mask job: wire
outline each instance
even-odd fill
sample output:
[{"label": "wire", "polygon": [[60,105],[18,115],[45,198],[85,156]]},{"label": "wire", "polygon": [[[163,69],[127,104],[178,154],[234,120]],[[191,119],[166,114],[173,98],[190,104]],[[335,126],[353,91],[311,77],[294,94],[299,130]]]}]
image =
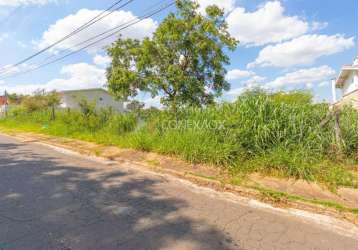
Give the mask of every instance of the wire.
[{"label": "wire", "polygon": [[94,24],[118,10],[124,7],[130,3],[135,0],[129,0],[123,4],[118,7],[114,9],[112,9],[123,1],[124,0],[121,0],[117,1],[105,10],[103,11],[99,14],[92,18],[84,24],[77,28],[73,31],[67,35],[55,42],[55,43],[51,44],[43,49],[28,57],[14,64],[2,69],[0,69],[0,73],[5,73],[3,72],[5,69],[5,72],[10,69],[18,66],[25,63],[26,62],[41,54],[57,45],[78,33]]},{"label": "wire", "polygon": [[[46,57],[43,61],[43,63],[45,63],[50,59],[63,53],[67,51],[71,51],[73,49],[85,44],[86,43],[111,32],[122,27],[135,20],[137,20],[137,18],[136,18],[126,23],[121,24],[99,34],[88,39],[78,43],[69,48],[59,51],[59,53]],[[147,8],[147,12],[148,12],[159,5],[164,4],[164,2],[167,2],[167,0],[162,0]],[[145,16],[148,14],[145,14],[141,16]],[[139,18],[141,18],[140,16]]]},{"label": "wire", "polygon": [[134,19],[122,25],[123,27],[116,31],[112,33],[85,46],[81,48],[49,62],[42,64],[34,68],[19,73],[14,75],[1,78],[0,79],[1,80],[2,80],[14,77],[32,72],[49,65],[61,61],[66,58],[78,53],[90,47],[111,37],[116,35],[117,34],[121,31],[134,25],[138,23],[159,13],[175,4],[175,0],[163,6],[149,14],[145,15],[144,15],[139,18]]}]

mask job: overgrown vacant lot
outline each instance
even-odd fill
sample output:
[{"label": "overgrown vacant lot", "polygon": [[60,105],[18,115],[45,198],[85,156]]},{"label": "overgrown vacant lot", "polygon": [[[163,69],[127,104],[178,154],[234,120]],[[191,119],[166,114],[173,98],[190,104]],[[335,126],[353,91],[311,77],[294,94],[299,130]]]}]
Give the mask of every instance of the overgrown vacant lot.
[{"label": "overgrown vacant lot", "polygon": [[99,143],[178,156],[190,162],[210,164],[227,170],[232,174],[241,176],[255,172],[270,175],[297,178],[324,183],[332,187],[343,186],[358,188],[357,170],[358,156],[358,111],[346,107],[341,113],[340,119],[343,143],[341,151],[335,140],[333,120],[321,128],[320,123],[325,118],[329,108],[327,104],[313,104],[310,94],[300,92],[271,94],[259,91],[246,92],[233,103],[226,103],[204,108],[182,108],[176,115],[169,111],[145,110],[124,114],[115,114],[109,110],[96,111],[91,104],[83,105],[81,111],[58,110],[55,120],[51,119],[51,109],[30,110],[20,106],[14,108],[7,118],[0,121],[2,127],[82,139]]}]

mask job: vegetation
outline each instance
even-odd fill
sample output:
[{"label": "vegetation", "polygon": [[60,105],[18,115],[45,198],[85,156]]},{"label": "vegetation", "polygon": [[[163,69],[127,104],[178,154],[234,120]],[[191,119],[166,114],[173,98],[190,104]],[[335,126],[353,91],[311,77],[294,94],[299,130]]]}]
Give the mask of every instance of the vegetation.
[{"label": "vegetation", "polygon": [[267,93],[260,91],[252,91],[243,94],[233,103],[223,103],[202,108],[188,107],[180,109],[176,114],[169,111],[156,109],[135,111],[124,114],[116,114],[110,109],[96,110],[93,104],[83,102],[80,110],[58,110],[56,119],[52,120],[50,107],[45,105],[42,109],[32,110],[20,106],[11,110],[8,117],[0,121],[0,126],[9,127],[55,135],[78,138],[105,144],[178,156],[190,162],[210,164],[229,170],[233,175],[239,175],[256,172],[271,175],[298,178],[325,183],[332,187],[343,186],[358,187],[357,176],[352,173],[357,170],[358,134],[358,111],[347,107],[341,113],[341,123],[344,148],[343,153],[337,150],[332,121],[324,127],[319,127],[328,110],[328,104],[313,104],[311,94],[303,92],[283,93]]},{"label": "vegetation", "polygon": [[[95,104],[85,100],[81,101],[79,110],[58,110],[55,116],[55,108],[59,103],[59,95],[55,92],[47,93],[39,90],[32,96],[9,95],[12,106],[9,115],[0,121],[0,126],[89,140],[100,143],[177,156],[190,162],[210,164],[229,170],[235,177],[255,172],[271,175],[298,178],[325,183],[332,187],[343,186],[357,187],[358,139],[358,111],[348,107],[341,112],[340,117],[342,139],[343,143],[335,138],[333,118],[326,115],[329,110],[328,104],[314,104],[310,93],[299,91],[289,93],[283,92],[269,93],[258,90],[246,92],[233,103],[214,104],[214,99],[231,86],[225,79],[225,66],[230,61],[224,51],[235,49],[237,42],[228,33],[223,11],[215,6],[207,7],[205,17],[197,12],[198,4],[188,0],[177,0],[178,12],[169,14],[158,27],[151,38],[146,38],[142,41],[120,38],[107,49],[112,61],[107,71],[108,87],[120,100],[135,96],[141,91],[162,97],[162,103],[170,109],[163,110],[153,109],[144,110],[142,102],[134,101],[128,105],[130,112],[125,114],[118,114],[109,109],[96,109]],[[321,125],[324,118],[328,121]]]},{"label": "vegetation", "polygon": [[209,6],[206,10],[207,15],[203,16],[199,13],[197,4],[190,0],[179,0],[177,4],[178,14],[171,13],[166,17],[153,34],[152,38],[146,38],[142,41],[130,39],[119,39],[107,50],[112,62],[107,70],[108,86],[113,93],[122,99],[135,96],[141,91],[150,93],[153,97],[162,96],[161,102],[175,112],[182,106],[199,106],[213,103],[215,97],[220,96],[224,90],[229,90],[230,86],[225,79],[226,71],[224,66],[229,64],[229,57],[224,53],[225,49],[234,50],[237,43],[228,33],[223,11],[215,6]]},{"label": "vegetation", "polygon": [[29,96],[21,95],[19,96],[15,94],[10,95],[9,100],[10,100],[10,104],[14,105],[19,105],[21,104],[24,109],[26,109],[27,113],[31,113],[42,109],[46,109],[50,108],[51,110],[51,119],[54,120],[55,118],[55,109],[60,103],[60,98],[59,94],[55,91],[48,92],[48,93],[43,90],[37,90],[39,91],[35,91],[33,95],[27,95]]},{"label": "vegetation", "polygon": [[127,109],[128,110],[132,112],[138,112],[144,108],[145,107],[145,103],[140,102],[136,100],[132,100],[132,101],[128,103],[126,107]]}]

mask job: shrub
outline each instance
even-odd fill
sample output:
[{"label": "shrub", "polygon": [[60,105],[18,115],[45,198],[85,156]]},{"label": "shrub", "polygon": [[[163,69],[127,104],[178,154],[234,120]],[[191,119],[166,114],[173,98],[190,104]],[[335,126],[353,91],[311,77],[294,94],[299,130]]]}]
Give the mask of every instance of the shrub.
[{"label": "shrub", "polygon": [[191,162],[198,163],[205,163],[228,168],[232,173],[239,172],[248,173],[257,171],[269,174],[299,178],[314,181],[328,182],[334,185],[356,185],[356,178],[349,173],[343,165],[348,162],[353,163],[358,161],[358,111],[348,107],[343,110],[341,114],[342,135],[345,143],[344,156],[337,154],[333,130],[333,122],[329,122],[325,127],[321,128],[320,123],[325,117],[329,109],[328,104],[313,104],[311,95],[305,92],[283,93],[267,93],[260,91],[253,91],[242,94],[234,103],[224,103],[201,108],[189,107],[183,108],[176,114],[163,110],[153,109],[116,115],[111,109],[96,110],[90,103],[82,103],[80,110],[64,110],[58,111],[57,120],[51,121],[49,110],[38,110],[31,113],[26,113],[20,108],[10,117],[6,121],[18,121],[36,124],[42,128],[44,123],[49,125],[42,130],[47,133],[65,136],[69,136],[148,151],[155,151],[161,153],[179,156]]},{"label": "shrub", "polygon": [[108,124],[105,126],[108,126],[110,130],[111,131],[116,135],[120,135],[131,132],[135,130],[137,125],[137,118],[134,114],[130,113],[131,114],[118,114],[114,115],[108,120]]}]

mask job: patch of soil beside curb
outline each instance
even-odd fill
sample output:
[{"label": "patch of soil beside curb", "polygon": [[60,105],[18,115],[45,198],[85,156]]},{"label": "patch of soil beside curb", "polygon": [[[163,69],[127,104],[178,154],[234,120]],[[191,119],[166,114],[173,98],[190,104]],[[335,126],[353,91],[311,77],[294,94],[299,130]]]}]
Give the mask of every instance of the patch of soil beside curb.
[{"label": "patch of soil beside curb", "polygon": [[[227,184],[230,177],[227,172],[219,168],[200,164],[196,165],[190,164],[175,157],[163,156],[159,154],[119,148],[114,146],[107,146],[79,140],[32,133],[10,133],[25,143],[39,142],[71,150],[85,155],[100,157],[119,162],[126,162],[161,173],[168,174],[193,182],[200,185],[212,188],[218,191],[227,191],[238,194],[245,197],[253,198],[264,201],[278,207],[287,207],[300,209],[331,216],[341,219],[347,220],[358,226],[358,216],[347,212],[340,212],[335,209],[300,201],[276,201],[264,196],[257,190],[241,186]],[[306,198],[333,201],[351,208],[358,208],[358,190],[350,188],[339,188],[335,194],[317,184],[313,183],[309,183],[301,180],[283,179],[258,175],[258,174],[250,175],[250,182],[258,183],[259,185],[264,187],[293,195],[301,196]]]},{"label": "patch of soil beside curb", "polygon": [[351,188],[339,188],[336,193],[333,193],[324,187],[316,183],[311,183],[303,180],[289,179],[283,179],[265,176],[254,174],[249,176],[251,180],[265,187],[269,188],[290,194],[304,197],[312,199],[327,200],[333,201],[344,205],[351,208],[355,208],[358,207],[358,190]]}]

